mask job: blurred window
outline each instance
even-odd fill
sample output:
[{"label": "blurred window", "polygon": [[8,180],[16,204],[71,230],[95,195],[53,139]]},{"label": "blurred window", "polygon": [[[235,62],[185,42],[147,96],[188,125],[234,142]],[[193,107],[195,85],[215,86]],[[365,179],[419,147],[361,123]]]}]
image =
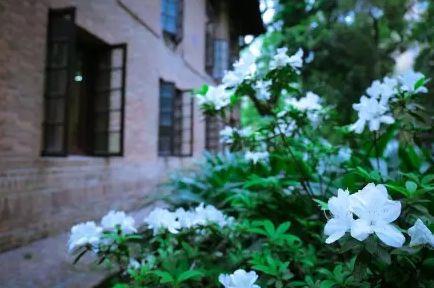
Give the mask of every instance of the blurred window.
[{"label": "blurred window", "polygon": [[182,40],[183,20],[183,4],[184,6],[183,0],[161,0],[161,23],[164,36],[177,43]]},{"label": "blurred window", "polygon": [[160,83],[160,107],[159,130],[158,152],[159,156],[170,156],[187,157],[192,156],[193,152],[193,99],[191,96],[189,91],[182,91],[176,88],[174,83],[168,82],[161,80]]}]

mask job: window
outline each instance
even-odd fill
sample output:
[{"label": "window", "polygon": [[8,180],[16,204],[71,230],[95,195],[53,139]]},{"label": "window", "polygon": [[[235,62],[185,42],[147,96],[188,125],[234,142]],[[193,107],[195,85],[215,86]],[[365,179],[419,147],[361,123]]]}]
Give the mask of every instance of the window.
[{"label": "window", "polygon": [[228,43],[226,40],[218,39],[214,39],[214,50],[213,71],[212,75],[214,79],[220,80],[223,78],[224,74],[225,71],[228,70],[229,60],[229,54]]},{"label": "window", "polygon": [[207,115],[205,119],[205,149],[211,152],[218,152],[222,150],[222,146],[220,142],[220,132],[223,128],[223,124],[221,120],[216,116],[209,116]]},{"label": "window", "polygon": [[185,157],[192,156],[193,152],[193,99],[190,95],[190,91],[182,91],[176,88],[173,83],[160,80],[160,108],[159,131],[159,135],[158,152],[160,156],[174,156]]},{"label": "window", "polygon": [[44,103],[43,148],[42,155],[53,156],[65,156],[71,154],[109,156],[119,156],[123,154],[124,98],[125,90],[126,44],[109,45],[83,29],[74,24],[75,8],[50,10],[47,43],[47,52]]},{"label": "window", "polygon": [[182,38],[182,31],[183,27],[182,23],[183,19],[183,0],[162,0],[161,5],[161,23],[164,36],[175,42],[179,42]]}]

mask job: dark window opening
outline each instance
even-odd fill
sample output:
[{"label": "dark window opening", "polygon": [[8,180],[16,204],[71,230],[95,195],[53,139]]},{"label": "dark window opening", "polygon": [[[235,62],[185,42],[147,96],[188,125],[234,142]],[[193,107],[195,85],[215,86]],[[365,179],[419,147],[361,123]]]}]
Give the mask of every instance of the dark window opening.
[{"label": "dark window opening", "polygon": [[126,44],[114,45],[109,45],[83,29],[75,25],[74,20],[75,12],[74,8],[57,10],[50,10],[47,43],[47,62],[46,66],[45,101],[43,155],[56,156],[65,156],[70,154],[83,155],[120,156],[123,152],[123,114],[124,109]]},{"label": "dark window opening", "polygon": [[159,156],[170,156],[187,157],[192,156],[193,152],[193,98],[188,94],[191,92],[178,90],[173,83],[160,80],[160,112],[159,129],[158,152]]},{"label": "dark window opening", "polygon": [[176,43],[180,42],[182,38],[183,23],[183,0],[161,0],[161,23],[164,37]]}]

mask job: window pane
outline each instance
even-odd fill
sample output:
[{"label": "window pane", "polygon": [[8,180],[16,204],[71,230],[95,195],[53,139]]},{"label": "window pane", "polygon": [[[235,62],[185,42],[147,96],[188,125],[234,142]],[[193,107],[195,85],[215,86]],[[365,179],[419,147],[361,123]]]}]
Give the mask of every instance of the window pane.
[{"label": "window pane", "polygon": [[66,93],[68,71],[66,70],[50,70],[52,71],[47,71],[48,75],[47,74],[48,80],[47,78],[48,84],[47,91],[48,95],[53,94],[59,94],[64,95],[62,94]]},{"label": "window pane", "polygon": [[121,127],[121,112],[115,111],[117,112],[110,112],[109,115],[109,130],[112,131],[120,131]]},{"label": "window pane", "polygon": [[58,152],[62,151],[63,147],[64,132],[64,128],[63,126],[53,125],[47,125],[45,126],[46,132],[46,139],[45,148],[47,152]]},{"label": "window pane", "polygon": [[49,123],[63,123],[64,121],[64,114],[65,108],[64,103],[65,103],[63,98],[58,98],[60,99],[46,99],[46,122]]},{"label": "window pane", "polygon": [[64,67],[67,65],[68,57],[68,44],[63,42],[58,43],[54,42],[49,44],[49,55],[48,64],[50,68],[57,67]]},{"label": "window pane", "polygon": [[221,79],[224,75],[224,71],[228,70],[229,59],[228,42],[224,40],[215,40],[214,43],[214,62],[213,73],[213,77],[217,79]]},{"label": "window pane", "polygon": [[108,147],[109,153],[115,153],[115,154],[120,152],[120,146],[121,140],[120,142],[121,137],[120,133],[116,132],[111,132],[109,135],[109,143]]}]

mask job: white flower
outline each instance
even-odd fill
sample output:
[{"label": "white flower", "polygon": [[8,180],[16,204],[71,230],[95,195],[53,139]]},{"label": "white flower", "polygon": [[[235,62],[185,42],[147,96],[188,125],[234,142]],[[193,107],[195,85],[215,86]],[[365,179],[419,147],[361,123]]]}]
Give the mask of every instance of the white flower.
[{"label": "white flower", "polygon": [[78,224],[72,227],[70,237],[68,243],[68,248],[69,252],[73,252],[76,249],[88,245],[97,245],[100,239],[102,232],[102,228],[97,226],[94,221]]},{"label": "white flower", "polygon": [[350,231],[353,221],[353,215],[351,211],[351,198],[348,190],[339,189],[337,197],[335,196],[329,199],[328,206],[333,216],[326,224],[324,230],[324,234],[328,236],[325,243],[329,244],[334,242],[342,237],[346,232]]},{"label": "white flower", "polygon": [[341,147],[338,152],[337,159],[339,163],[342,163],[350,160],[351,158],[352,152],[351,148],[347,147]]},{"label": "white flower", "polygon": [[253,129],[249,126],[248,126],[244,128],[236,131],[241,137],[248,137],[252,136],[253,132]]},{"label": "white flower", "polygon": [[136,233],[138,231],[137,230],[134,225],[135,225],[135,221],[134,220],[131,216],[127,216],[124,211],[110,211],[109,213],[102,218],[101,223],[103,230],[108,231],[115,231],[116,227],[120,227],[121,231],[126,234]]},{"label": "white flower", "polygon": [[257,152],[247,151],[245,154],[245,158],[247,161],[251,161],[255,164],[256,164],[260,161],[267,161],[269,157],[269,153],[267,151],[261,152]]},{"label": "white flower", "polygon": [[288,122],[281,119],[280,118],[277,122],[277,127],[275,127],[274,132],[274,133],[278,135],[282,134],[288,137],[291,136],[294,131],[297,127],[295,121],[292,120],[288,121]]},{"label": "white flower", "polygon": [[148,225],[149,229],[153,229],[154,235],[158,233],[161,229],[167,229],[171,233],[175,234],[179,232],[178,230],[181,226],[177,219],[177,214],[173,213],[166,209],[160,208],[155,208],[143,221]]},{"label": "white flower", "polygon": [[397,93],[397,89],[398,83],[397,79],[389,77],[384,77],[382,81],[378,80],[373,81],[370,87],[367,88],[366,93],[369,97],[374,98],[379,101],[381,105],[387,106],[390,99]]},{"label": "white flower", "polygon": [[411,237],[410,246],[422,245],[427,244],[433,247],[434,247],[434,236],[430,230],[424,224],[419,218],[412,227],[408,229],[408,233]]},{"label": "white flower", "polygon": [[303,63],[302,59],[303,55],[303,51],[301,48],[293,55],[289,57],[286,53],[287,53],[288,49],[285,47],[281,48],[277,48],[277,54],[275,55],[270,63],[270,68],[273,69],[284,67],[289,64],[293,69],[297,71],[302,67]]},{"label": "white flower", "polygon": [[236,131],[236,129],[229,126],[225,126],[225,128],[220,131],[220,142],[226,144],[232,144],[234,140],[234,134]]},{"label": "white flower", "polygon": [[369,235],[375,233],[379,238],[383,242],[387,245],[394,247],[401,247],[405,241],[405,238],[401,232],[390,223],[397,219],[401,212],[401,202],[390,200],[385,186],[381,184],[377,185],[370,183],[361,190],[351,196],[351,205],[353,213],[360,218],[355,219],[351,227],[351,236],[360,241],[362,241],[369,237]]},{"label": "white flower", "polygon": [[416,90],[415,84],[420,80],[425,78],[425,77],[422,73],[413,71],[414,70],[410,70],[399,76],[399,80],[402,86],[401,85],[402,90],[407,91],[413,93],[427,93],[428,89],[424,86],[418,87]]},{"label": "white flower", "polygon": [[387,107],[374,98],[368,98],[365,96],[360,97],[360,103],[353,104],[353,108],[358,112],[358,119],[355,123],[351,125],[350,129],[358,134],[362,133],[367,123],[370,131],[375,131],[379,130],[381,123],[390,124],[394,123],[394,118],[386,113],[390,112]]},{"label": "white flower", "polygon": [[265,81],[259,80],[255,85],[254,87],[256,91],[256,98],[263,101],[268,101],[271,97],[271,93],[269,90],[270,85],[271,87],[272,82],[271,80]]},{"label": "white flower", "polygon": [[289,63],[293,69],[297,70],[301,68],[303,64],[303,57],[304,53],[302,49],[300,47],[295,54],[289,57]]},{"label": "white flower", "polygon": [[197,225],[202,221],[194,211],[187,211],[182,208],[178,208],[175,212],[177,218],[179,223],[182,228],[191,228]]},{"label": "white flower", "polygon": [[255,64],[256,58],[253,54],[249,53],[245,53],[238,61],[234,63],[232,71],[226,71],[222,81],[223,84],[228,87],[233,87],[238,85],[242,83],[245,79],[250,78],[253,73],[255,72],[256,68]]},{"label": "white flower", "polygon": [[233,87],[238,85],[243,82],[244,78],[244,75],[237,73],[234,71],[226,71],[222,79],[222,83],[228,87]]},{"label": "white flower", "polygon": [[219,282],[226,288],[259,288],[261,287],[255,284],[255,283],[258,278],[258,276],[255,271],[246,272],[245,270],[239,269],[240,270],[236,270],[233,274],[227,275],[229,274],[220,274],[219,278]]},{"label": "white flower", "polygon": [[212,205],[207,205],[205,206],[202,202],[200,205],[196,207],[194,211],[196,214],[197,223],[203,225],[207,224],[212,223],[218,224],[221,227],[223,227],[230,224],[232,220],[232,219],[225,216],[221,211],[217,209]]},{"label": "white flower", "polygon": [[301,111],[318,110],[320,110],[322,107],[320,103],[320,97],[316,94],[310,91],[308,92],[307,92],[305,97],[303,97],[298,100],[294,98],[292,98],[287,102],[291,105],[297,109]]},{"label": "white flower", "polygon": [[230,104],[230,97],[229,93],[224,89],[226,89],[224,85],[220,85],[216,87],[210,86],[209,85],[207,93],[204,95],[197,95],[198,101],[198,102],[200,106],[207,105],[213,106],[216,110],[220,110]]}]

